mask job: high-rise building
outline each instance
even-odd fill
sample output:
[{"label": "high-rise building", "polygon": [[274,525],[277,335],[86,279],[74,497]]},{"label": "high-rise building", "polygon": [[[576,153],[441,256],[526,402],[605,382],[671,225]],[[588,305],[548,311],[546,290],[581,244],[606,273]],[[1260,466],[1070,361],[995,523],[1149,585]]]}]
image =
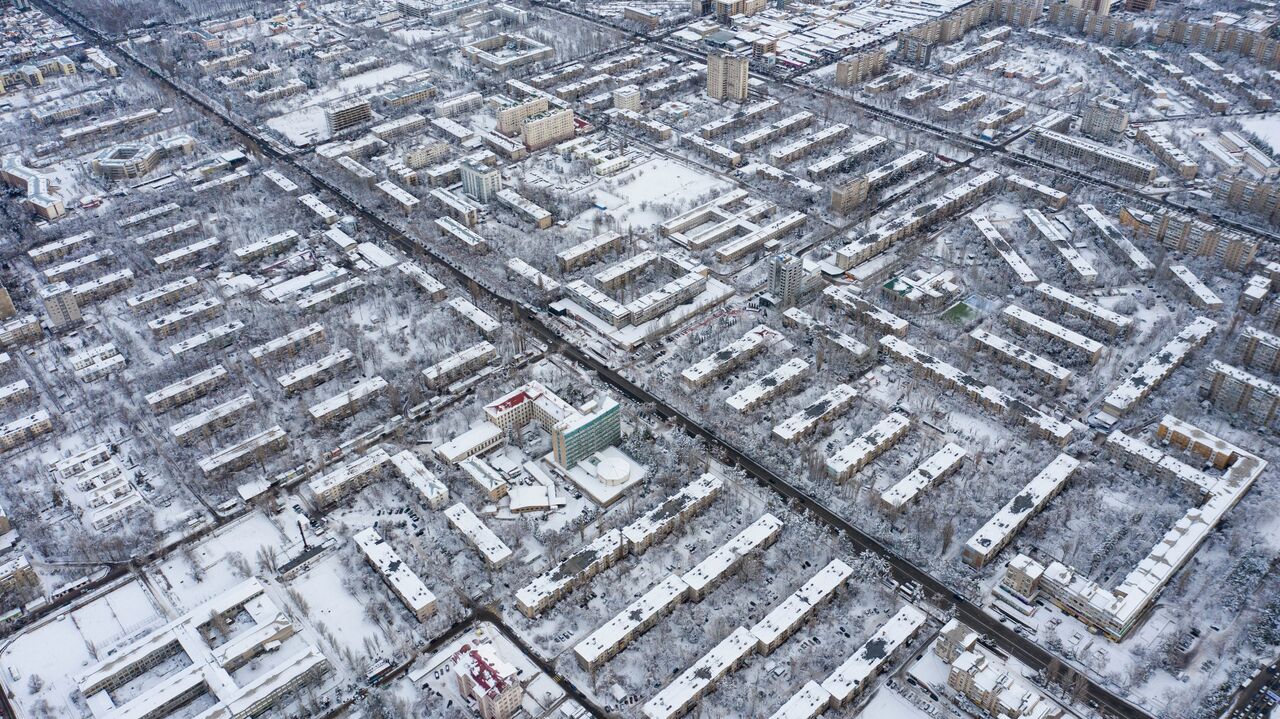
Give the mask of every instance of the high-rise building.
[{"label": "high-rise building", "polygon": [[6,288],[0,286],[0,319],[6,319],[14,315],[16,312],[13,302]]},{"label": "high-rise building", "polygon": [[770,258],[770,270],[769,291],[781,307],[789,307],[795,304],[801,291],[803,280],[803,264],[799,257],[789,253],[781,253]]},{"label": "high-rise building", "polygon": [[712,4],[717,20],[723,23],[728,23],[733,16],[738,15],[751,16],[764,10],[767,6],[766,0],[712,0]]},{"label": "high-rise building", "polygon": [[747,100],[749,87],[749,58],[742,55],[732,55],[713,52],[707,56],[707,84],[706,91],[709,97],[716,100],[741,102]]},{"label": "high-rise building", "polygon": [[842,87],[846,87],[860,83],[884,72],[888,61],[888,54],[884,48],[877,48],[852,54],[839,61],[836,68],[836,85]]},{"label": "high-rise building", "polygon": [[514,137],[521,134],[524,121],[530,117],[547,111],[549,107],[546,97],[534,97],[522,102],[515,102],[507,104],[499,109],[496,114],[497,125],[495,129],[500,133],[509,137]]},{"label": "high-rise building", "polygon": [[568,417],[553,425],[551,429],[553,455],[556,463],[567,469],[573,467],[580,461],[616,443],[621,438],[620,405],[610,397],[604,397],[595,407]]},{"label": "high-rise building", "polygon": [[552,108],[524,119],[522,129],[522,140],[528,151],[535,151],[544,147],[573,138],[576,133],[576,125],[574,111],[568,108]]},{"label": "high-rise building", "polygon": [[612,95],[613,107],[628,110],[635,112],[641,112],[641,93],[638,87],[634,85],[629,85],[613,90]]},{"label": "high-rise building", "polygon": [[1125,7],[1126,11],[1139,12],[1144,12],[1153,11],[1157,5],[1157,0],[1126,0]]},{"label": "high-rise building", "polygon": [[1113,99],[1093,99],[1088,102],[1082,115],[1081,128],[1081,133],[1090,138],[1110,144],[1118,140],[1124,133],[1128,126],[1129,114],[1126,109]]},{"label": "high-rise building", "polygon": [[56,329],[77,323],[81,320],[81,314],[74,292],[68,283],[60,282],[42,288],[39,293],[48,315],[51,328]]},{"label": "high-rise building", "polygon": [[581,460],[616,443],[621,437],[620,406],[613,398],[605,396],[580,408],[575,408],[539,383],[531,382],[485,406],[487,419],[504,431],[517,430],[531,421],[536,421],[550,432],[554,460],[561,468],[570,469]]},{"label": "high-rise building", "polygon": [[1029,27],[1039,20],[1044,10],[1044,0],[996,0],[992,13],[993,21],[997,21],[1018,27]]},{"label": "high-rise building", "polygon": [[1078,8],[1104,16],[1109,14],[1112,6],[1112,0],[1068,0],[1068,5],[1075,8]]},{"label": "high-rise building", "polygon": [[372,119],[372,109],[369,101],[362,99],[353,99],[329,105],[325,110],[325,117],[330,134],[334,134],[368,121]]},{"label": "high-rise building", "polygon": [[487,203],[502,187],[502,177],[498,168],[467,160],[461,163],[460,172],[464,192],[479,202]]}]

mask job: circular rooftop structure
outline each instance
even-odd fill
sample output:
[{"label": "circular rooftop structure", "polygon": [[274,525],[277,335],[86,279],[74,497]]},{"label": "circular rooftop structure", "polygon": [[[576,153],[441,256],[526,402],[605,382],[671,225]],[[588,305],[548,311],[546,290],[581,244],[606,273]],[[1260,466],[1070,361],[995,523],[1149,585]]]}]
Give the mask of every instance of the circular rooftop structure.
[{"label": "circular rooftop structure", "polygon": [[630,478],[630,464],[625,460],[620,458],[612,457],[603,459],[598,463],[596,471],[597,478],[604,486],[619,486],[627,483]]}]

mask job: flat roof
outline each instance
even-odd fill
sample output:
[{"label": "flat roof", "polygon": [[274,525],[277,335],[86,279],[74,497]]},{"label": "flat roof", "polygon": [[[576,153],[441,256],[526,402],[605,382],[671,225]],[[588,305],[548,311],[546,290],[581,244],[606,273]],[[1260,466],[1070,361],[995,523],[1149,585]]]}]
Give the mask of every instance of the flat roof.
[{"label": "flat roof", "polygon": [[470,543],[481,553],[489,564],[495,566],[502,564],[513,554],[512,550],[478,517],[464,504],[459,502],[446,509],[445,513],[451,525],[465,536]]},{"label": "flat roof", "polygon": [[998,552],[1025,523],[1034,514],[1055,494],[1080,465],[1080,461],[1063,452],[1058,455],[999,510],[966,542],[966,549],[985,559]]},{"label": "flat roof", "polygon": [[836,703],[842,704],[860,692],[866,683],[880,671],[881,665],[890,660],[898,648],[912,637],[926,621],[926,614],[909,604],[902,607],[897,613],[878,629],[876,633],[823,681],[821,687],[829,693]]}]

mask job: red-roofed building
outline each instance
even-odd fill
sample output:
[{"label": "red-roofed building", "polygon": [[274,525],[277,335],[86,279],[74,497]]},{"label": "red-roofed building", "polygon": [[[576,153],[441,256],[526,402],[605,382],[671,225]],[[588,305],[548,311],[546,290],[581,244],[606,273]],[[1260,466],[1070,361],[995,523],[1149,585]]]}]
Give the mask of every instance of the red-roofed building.
[{"label": "red-roofed building", "polygon": [[500,658],[493,644],[481,644],[474,646],[465,643],[460,650],[453,655],[453,668],[461,695],[474,699],[482,719],[508,719],[520,708],[523,691],[514,666]]}]

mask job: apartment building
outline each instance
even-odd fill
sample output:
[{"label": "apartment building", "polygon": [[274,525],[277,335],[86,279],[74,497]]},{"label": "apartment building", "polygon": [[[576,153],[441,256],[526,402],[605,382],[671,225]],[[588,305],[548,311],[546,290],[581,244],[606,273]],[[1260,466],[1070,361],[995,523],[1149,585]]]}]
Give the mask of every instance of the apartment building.
[{"label": "apartment building", "polygon": [[1096,98],[1087,103],[1082,114],[1080,132],[1087,137],[1106,144],[1111,144],[1123,137],[1129,121],[1129,112],[1115,98]]},{"label": "apartment building", "polygon": [[1278,418],[1277,411],[1280,407],[1280,387],[1274,383],[1232,365],[1214,359],[1204,370],[1201,377],[1200,391],[1216,408],[1248,419],[1266,426],[1275,426]]},{"label": "apartment building", "polygon": [[206,394],[223,382],[229,374],[221,364],[216,364],[208,369],[198,372],[146,395],[145,398],[150,408],[158,414],[190,402]]},{"label": "apartment building", "polygon": [[903,478],[882,492],[876,493],[874,501],[882,510],[892,514],[899,514],[924,492],[933,487],[958,470],[967,455],[964,449],[949,441],[946,445],[930,456]]},{"label": "apartment building", "polygon": [[787,253],[772,256],[769,260],[769,291],[780,307],[789,307],[795,304],[804,286],[804,273],[803,262],[797,256]]},{"label": "apartment building", "polygon": [[311,324],[250,348],[249,355],[254,362],[260,364],[271,361],[295,356],[298,352],[308,347],[317,345],[325,341],[326,335],[323,325],[316,323]]},{"label": "apartment building", "polygon": [[497,358],[497,349],[487,341],[481,341],[437,362],[423,371],[427,387],[438,391],[450,384],[473,374]]},{"label": "apartment building", "polygon": [[50,416],[47,411],[40,409],[33,413],[10,421],[0,426],[0,452],[14,448],[26,443],[53,430],[53,426]]},{"label": "apartment building", "polygon": [[40,323],[34,315],[23,315],[6,321],[0,325],[0,347],[10,348],[25,344],[40,339],[44,334]]},{"label": "apartment building", "polygon": [[[80,693],[94,706],[109,704],[120,717],[163,717],[207,694],[207,715],[232,719],[245,719],[260,715],[289,694],[318,679],[329,670],[329,662],[315,645],[296,636],[300,629],[273,600],[257,579],[249,579],[197,606],[171,622],[119,647],[116,653],[101,660],[73,679]],[[230,642],[217,643],[202,627],[212,624],[223,626],[235,625],[239,630]],[[145,689],[127,694],[128,700],[113,696],[116,690],[150,673],[141,683]],[[163,676],[153,672],[155,666],[178,655],[180,667]],[[260,665],[250,674],[238,670],[255,661]],[[285,640],[292,649],[271,655]]]},{"label": "apartment building", "polygon": [[1102,408],[1106,416],[1098,416],[1102,421],[1108,424],[1123,416],[1152,392],[1180,366],[1192,352],[1205,344],[1217,327],[1217,322],[1204,317],[1196,317],[1193,321],[1152,355],[1130,375],[1123,378],[1103,400]]},{"label": "apartment building", "polygon": [[176,440],[184,444],[208,437],[219,430],[231,426],[239,421],[247,411],[255,406],[256,401],[252,395],[244,393],[230,400],[214,406],[189,417],[171,426],[170,431]]},{"label": "apartment building", "polygon": [[1108,5],[1108,11],[1097,11],[1084,6],[1067,3],[1059,4],[1055,3],[1049,6],[1049,23],[1072,30],[1075,34],[1118,45],[1130,45],[1135,39],[1137,26],[1133,16],[1125,14],[1110,14]]},{"label": "apartment building", "polygon": [[503,566],[514,554],[511,549],[478,517],[464,504],[459,502],[444,511],[451,526],[462,534],[466,539],[483,557],[487,566],[492,569]]},{"label": "apartment building", "polygon": [[822,424],[842,414],[853,402],[856,397],[856,391],[848,384],[839,384],[809,405],[784,420],[772,429],[772,435],[786,443],[793,443],[806,436]]},{"label": "apartment building", "polygon": [[573,110],[569,108],[552,108],[528,117],[523,121],[521,128],[521,138],[526,148],[531,152],[573,138],[576,133],[576,122]]},{"label": "apartment building", "polygon": [[1035,24],[1043,14],[1044,0],[995,0],[992,9],[992,19],[1015,27],[1028,28]]},{"label": "apartment building", "polygon": [[1214,258],[1228,268],[1242,273],[1256,257],[1259,246],[1258,239],[1220,226],[1200,217],[1196,217],[1174,210],[1161,209],[1157,215],[1125,206],[1120,213],[1120,225],[1131,228],[1139,236],[1146,236],[1158,241],[1166,248],[1195,255]]},{"label": "apartment building", "polygon": [[867,51],[856,52],[841,59],[836,66],[835,83],[840,87],[847,87],[859,84],[884,72],[888,62],[888,54],[886,48],[875,48]]},{"label": "apartment building", "polygon": [[515,137],[521,135],[521,129],[526,119],[550,109],[546,97],[534,96],[522,101],[504,100],[499,106],[496,113],[496,131],[509,137]]},{"label": "apartment building", "polygon": [[519,711],[524,694],[524,686],[515,667],[500,657],[494,643],[482,643],[477,645],[465,644],[452,656],[452,668],[460,693],[474,701],[482,719],[509,719]]},{"label": "apartment building", "polygon": [[374,528],[370,527],[355,534],[353,539],[368,562],[419,622],[424,622],[436,611],[436,597],[426,586],[414,571],[408,567],[394,549]]},{"label": "apartment building", "polygon": [[1034,515],[1062,490],[1070,477],[1080,465],[1080,461],[1064,453],[1058,455],[1017,494],[970,537],[962,551],[962,557],[969,565],[979,568],[985,565],[1009,543]]},{"label": "apartment building", "polygon": [[82,318],[76,294],[67,282],[59,282],[41,288],[38,293],[45,308],[51,329],[57,330],[79,323]]},{"label": "apartment building", "polygon": [[479,202],[488,203],[502,187],[502,175],[498,168],[464,159],[460,166],[461,178],[464,192]]},{"label": "apartment building", "polygon": [[289,442],[286,433],[277,425],[250,436],[199,460],[197,464],[205,476],[215,476],[236,471],[285,448]]},{"label": "apartment building", "polygon": [[980,644],[978,635],[955,619],[948,622],[934,647],[934,652],[948,664],[947,686],[958,692],[989,715],[1012,719],[1075,719],[1060,706],[1027,683],[996,654],[988,655]]},{"label": "apartment building", "polygon": [[706,91],[708,96],[716,101],[743,102],[748,98],[749,88],[749,57],[742,55],[736,55],[713,52],[707,55],[707,70]]},{"label": "apartment building", "polygon": [[333,103],[325,108],[324,113],[327,126],[330,134],[336,134],[348,129],[372,120],[372,107],[368,99],[354,98]]},{"label": "apartment building", "polygon": [[1204,49],[1215,52],[1230,52],[1250,58],[1265,66],[1273,68],[1280,67],[1280,42],[1273,37],[1276,21],[1274,17],[1259,13],[1216,12],[1209,15],[1198,16],[1185,15],[1160,21],[1156,27],[1154,39],[1157,44],[1168,42]]},{"label": "apartment building", "polygon": [[1149,184],[1156,179],[1158,169],[1155,164],[1134,156],[1091,141],[1036,127],[1032,132],[1037,149],[1048,154],[1056,155],[1098,166],[1104,170],[1136,183],[1144,185]]},{"label": "apartment building", "polygon": [[837,482],[844,482],[894,445],[910,429],[911,421],[908,416],[899,412],[892,412],[832,455],[826,457],[825,464],[829,478]]},{"label": "apartment building", "polygon": [[352,387],[308,408],[308,413],[315,422],[331,422],[351,416],[385,394],[388,384],[382,376],[375,376],[360,380]]},{"label": "apartment building", "polygon": [[878,341],[882,352],[894,358],[908,363],[915,373],[937,382],[946,387],[956,389],[987,410],[1003,413],[1016,423],[1027,428],[1033,436],[1044,438],[1062,447],[1071,439],[1073,431],[1070,425],[1017,399],[946,362],[919,349],[897,336],[887,335]]},{"label": "apartment building", "polygon": [[626,553],[628,547],[620,530],[614,529],[605,532],[588,544],[571,553],[552,568],[540,575],[516,592],[516,607],[529,619],[535,618],[569,592],[585,583],[602,571],[611,566]]},{"label": "apartment building", "polygon": [[1233,360],[1245,368],[1254,368],[1273,373],[1280,371],[1280,337],[1251,326],[1247,326],[1238,334],[1233,352]]},{"label": "apartment building", "polygon": [[1271,225],[1280,225],[1280,182],[1270,181],[1251,178],[1244,174],[1223,174],[1215,178],[1213,188],[1215,202],[1259,216]]},{"label": "apartment building", "polygon": [[613,252],[621,251],[623,244],[623,237],[615,232],[605,232],[558,252],[556,256],[558,266],[562,272],[568,272],[595,261]]},{"label": "apartment building", "polygon": [[484,406],[484,412],[488,421],[505,431],[518,430],[530,422],[537,422],[550,432],[554,460],[561,468],[570,469],[580,461],[613,444],[620,438],[620,405],[609,396],[589,402],[581,408],[575,408],[538,382],[531,382]]}]

